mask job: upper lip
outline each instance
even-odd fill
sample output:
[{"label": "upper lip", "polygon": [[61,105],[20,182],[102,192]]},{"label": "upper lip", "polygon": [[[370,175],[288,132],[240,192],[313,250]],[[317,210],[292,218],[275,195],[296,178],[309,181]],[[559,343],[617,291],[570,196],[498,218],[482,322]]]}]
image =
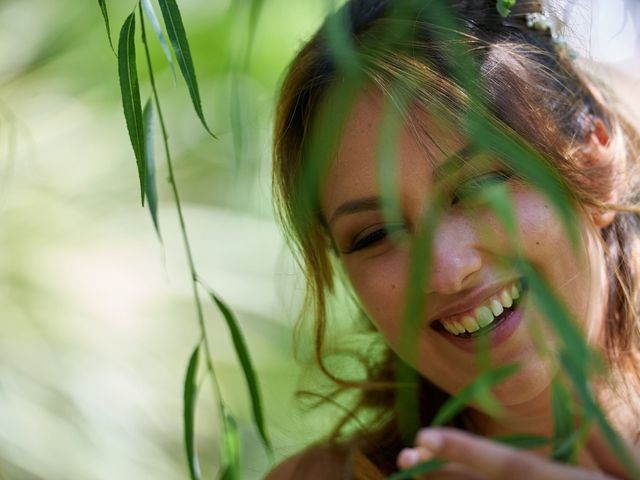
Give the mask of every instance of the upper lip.
[{"label": "upper lip", "polygon": [[493,284],[483,288],[474,290],[454,301],[449,303],[441,309],[437,310],[429,319],[428,323],[430,324],[436,321],[447,317],[460,316],[464,314],[472,314],[473,311],[491,297],[497,294],[506,287],[514,283],[516,279],[506,282],[502,282],[499,284]]}]

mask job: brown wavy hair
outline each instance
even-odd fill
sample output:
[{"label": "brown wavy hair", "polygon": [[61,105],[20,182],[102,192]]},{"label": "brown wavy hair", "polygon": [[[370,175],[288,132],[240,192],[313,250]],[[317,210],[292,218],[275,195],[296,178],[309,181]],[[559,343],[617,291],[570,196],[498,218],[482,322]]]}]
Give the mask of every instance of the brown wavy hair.
[{"label": "brown wavy hair", "polygon": [[[622,371],[633,371],[638,378],[640,335],[637,310],[640,292],[640,223],[637,206],[640,200],[639,135],[634,126],[612,107],[613,102],[597,82],[578,69],[567,48],[555,42],[549,31],[527,27],[526,13],[542,11],[539,1],[521,0],[506,19],[497,13],[495,1],[461,0],[447,2],[458,21],[452,39],[444,43],[438,33],[441,29],[430,15],[434,3],[384,0],[351,0],[328,20],[294,58],[283,81],[276,114],[273,150],[273,183],[275,203],[281,221],[308,280],[305,308],[313,317],[315,362],[339,391],[353,390],[359,393],[329,437],[333,441],[345,440],[345,426],[362,412],[374,412],[369,424],[346,437],[384,473],[395,471],[395,456],[403,445],[394,408],[397,393],[396,368],[400,361],[389,348],[373,362],[364,354],[361,359],[367,372],[365,380],[355,381],[340,377],[326,365],[325,339],[328,302],[336,286],[336,259],[318,208],[321,170],[314,185],[303,181],[316,125],[334,90],[346,82],[349,73],[340,68],[341,57],[332,48],[331,25],[340,24],[346,32],[344,39],[357,59],[361,84],[373,85],[394,102],[399,89],[411,94],[418,109],[437,111],[461,121],[460,106],[468,101],[467,80],[458,77],[452,47],[470,57],[478,75],[478,87],[490,110],[491,119],[529,144],[555,167],[580,205],[618,210],[613,222],[601,231],[610,280],[608,314],[604,335],[606,359]],[[419,378],[420,423],[428,425],[448,395],[423,378]],[[593,128],[593,118],[602,121],[608,131],[612,155],[608,162],[593,162],[584,146]],[[406,122],[416,123],[405,111]],[[608,202],[615,191],[616,205]],[[463,427],[461,417],[453,423]]]}]

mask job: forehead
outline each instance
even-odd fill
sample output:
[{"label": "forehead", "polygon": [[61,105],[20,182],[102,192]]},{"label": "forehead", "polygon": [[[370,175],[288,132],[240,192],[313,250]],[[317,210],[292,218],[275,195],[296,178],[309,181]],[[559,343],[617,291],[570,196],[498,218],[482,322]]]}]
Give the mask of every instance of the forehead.
[{"label": "forehead", "polygon": [[[377,89],[371,88],[362,93],[354,102],[351,112],[346,121],[328,174],[323,184],[321,199],[321,211],[326,222],[339,204],[354,199],[379,195],[378,165],[382,147],[393,156],[384,160],[392,160],[397,182],[396,188],[403,200],[411,202],[422,200],[432,179],[434,169],[465,146],[465,140],[449,123],[449,127],[441,118],[437,118],[417,109],[412,109],[407,119],[394,134],[383,127],[384,116],[390,111],[388,101]],[[389,143],[396,143],[391,149]]]}]

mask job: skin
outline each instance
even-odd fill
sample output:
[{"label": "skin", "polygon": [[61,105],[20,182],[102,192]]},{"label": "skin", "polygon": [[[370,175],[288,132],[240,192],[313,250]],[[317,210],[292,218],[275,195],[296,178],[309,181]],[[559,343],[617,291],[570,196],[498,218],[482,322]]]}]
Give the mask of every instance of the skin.
[{"label": "skin", "polygon": [[[487,206],[475,205],[471,209],[452,198],[445,209],[434,239],[432,273],[424,291],[426,313],[416,334],[416,357],[407,357],[400,347],[402,328],[401,321],[408,285],[410,239],[420,222],[430,197],[444,180],[434,180],[434,173],[444,161],[469,146],[465,138],[425,115],[422,121],[428,131],[420,146],[406,125],[400,133],[396,151],[396,178],[401,207],[400,216],[389,219],[398,230],[393,240],[383,236],[354,252],[353,243],[382,228],[383,217],[380,209],[373,204],[360,211],[337,214],[343,204],[380,195],[376,170],[377,145],[384,100],[376,90],[367,90],[355,103],[324,185],[321,200],[321,212],[358,299],[372,321],[396,353],[412,364],[420,374],[452,395],[472,381],[477,373],[475,353],[463,351],[428,325],[439,313],[454,304],[468,305],[469,309],[479,306],[486,297],[478,301],[476,292],[495,292],[517,279],[517,272],[504,267],[491,252],[505,252],[507,240],[501,225]],[[598,346],[605,317],[608,282],[604,255],[598,239],[599,229],[609,224],[614,216],[609,212],[580,211],[581,240],[578,250],[571,246],[562,222],[555,214],[548,200],[533,188],[516,179],[506,179],[516,218],[519,242],[527,259],[537,266],[580,325],[589,343]],[[478,409],[471,409],[470,417],[475,431],[485,436],[518,433],[550,435],[552,431],[549,394],[554,368],[551,354],[541,355],[539,344],[533,338],[541,338],[545,349],[554,350],[554,339],[541,314],[530,301],[522,301],[523,320],[511,336],[489,352],[493,366],[519,362],[520,371],[495,389],[494,393],[506,410],[506,416],[495,419]],[[487,448],[495,455],[494,469],[507,462],[508,467],[530,472],[522,478],[605,478],[582,470],[559,466],[532,454],[519,452],[467,433],[444,431],[439,449],[431,449],[418,438],[415,453],[402,453],[398,459],[401,469],[432,455],[466,464],[459,452],[471,452],[467,458],[480,459]],[[600,448],[599,459],[606,458],[607,467],[587,450],[579,462],[587,468],[620,472]],[[477,460],[465,465],[477,470],[475,476],[442,478],[515,478],[477,465]],[[586,141],[585,148],[604,150],[607,140],[601,132]],[[499,169],[499,163],[495,163],[481,172],[468,171],[466,179]]]}]

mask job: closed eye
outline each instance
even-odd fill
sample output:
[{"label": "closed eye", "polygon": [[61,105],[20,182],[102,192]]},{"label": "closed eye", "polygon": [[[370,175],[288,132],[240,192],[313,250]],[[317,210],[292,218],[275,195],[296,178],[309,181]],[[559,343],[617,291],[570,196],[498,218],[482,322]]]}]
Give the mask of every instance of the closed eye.
[{"label": "closed eye", "polygon": [[477,199],[484,189],[493,185],[507,181],[512,177],[511,173],[503,171],[493,171],[473,178],[469,181],[465,182],[458,188],[454,190],[451,201],[451,205],[455,205],[461,202],[469,202]]},{"label": "closed eye", "polygon": [[404,223],[397,223],[393,224],[380,224],[369,227],[358,233],[353,239],[350,245],[346,250],[342,250],[341,253],[346,254],[354,253],[380,244],[392,237],[406,233],[406,227]]}]

